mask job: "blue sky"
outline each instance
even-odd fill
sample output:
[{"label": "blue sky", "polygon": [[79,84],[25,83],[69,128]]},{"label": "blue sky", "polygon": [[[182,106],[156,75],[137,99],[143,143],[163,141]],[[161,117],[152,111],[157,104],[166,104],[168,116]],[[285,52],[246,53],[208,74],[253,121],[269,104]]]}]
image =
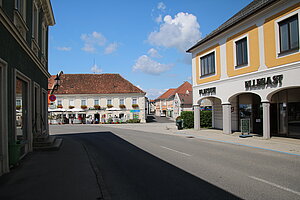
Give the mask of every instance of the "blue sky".
[{"label": "blue sky", "polygon": [[169,88],[176,88],[185,81],[191,81],[191,56],[184,52],[199,40],[204,37],[252,1],[250,0],[216,0],[212,1],[196,0],[167,0],[163,1],[145,0],[118,0],[114,1],[100,0],[75,1],[70,0],[51,0],[57,25],[50,27],[49,40],[49,70],[51,74],[55,74],[62,69],[66,73],[118,73],[131,82],[145,91],[151,100],[157,97]]}]

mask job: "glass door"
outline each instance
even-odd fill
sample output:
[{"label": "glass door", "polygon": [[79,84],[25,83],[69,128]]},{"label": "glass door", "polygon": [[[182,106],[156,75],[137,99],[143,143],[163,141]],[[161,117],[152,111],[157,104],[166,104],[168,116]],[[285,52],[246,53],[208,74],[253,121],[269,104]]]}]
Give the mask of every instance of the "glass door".
[{"label": "glass door", "polygon": [[24,81],[18,78],[16,80],[16,132],[17,140],[26,140],[27,138],[27,119],[28,121],[27,114],[28,107],[27,98],[28,93],[27,88],[27,83]]},{"label": "glass door", "polygon": [[287,135],[288,133],[288,118],[287,103],[279,103],[279,108],[278,123],[279,127],[277,128],[279,129],[278,132],[280,135]]}]

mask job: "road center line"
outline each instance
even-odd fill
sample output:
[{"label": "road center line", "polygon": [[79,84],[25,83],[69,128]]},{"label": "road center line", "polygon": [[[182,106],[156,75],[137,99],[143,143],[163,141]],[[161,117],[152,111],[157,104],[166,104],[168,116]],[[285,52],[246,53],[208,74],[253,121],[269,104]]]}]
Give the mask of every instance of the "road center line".
[{"label": "road center line", "polygon": [[283,190],[293,193],[299,196],[300,196],[300,192],[298,192],[294,190],[287,188],[271,182],[265,180],[252,176],[248,176],[248,177],[264,183],[268,184]]},{"label": "road center line", "polygon": [[164,146],[160,146],[160,147],[174,152],[182,154],[188,156],[192,156],[190,154],[184,153],[170,148]]}]

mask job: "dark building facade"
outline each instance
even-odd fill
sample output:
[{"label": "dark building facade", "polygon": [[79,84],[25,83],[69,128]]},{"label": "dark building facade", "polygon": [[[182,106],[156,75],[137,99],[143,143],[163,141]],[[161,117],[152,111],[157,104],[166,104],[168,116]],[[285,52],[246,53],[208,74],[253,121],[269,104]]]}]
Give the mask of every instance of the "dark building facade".
[{"label": "dark building facade", "polygon": [[55,24],[52,8],[50,0],[0,0],[0,99],[0,175],[9,171],[10,166],[33,149],[34,139],[48,136],[47,111],[47,99],[48,79],[50,75],[48,71],[48,27]]}]

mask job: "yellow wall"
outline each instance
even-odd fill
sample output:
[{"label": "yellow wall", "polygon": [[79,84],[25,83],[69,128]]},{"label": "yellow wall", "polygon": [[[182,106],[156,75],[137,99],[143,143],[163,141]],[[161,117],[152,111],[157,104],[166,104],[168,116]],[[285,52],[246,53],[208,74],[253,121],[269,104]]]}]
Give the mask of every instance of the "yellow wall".
[{"label": "yellow wall", "polygon": [[[290,13],[295,11],[300,8],[300,3],[299,3],[295,5],[287,9],[286,9],[279,13],[270,17],[265,20],[264,29],[264,44],[265,50],[264,48],[265,54],[265,63],[268,68],[276,67],[277,66],[286,64],[298,61],[300,61],[300,52],[293,54],[277,58],[276,45],[276,39],[275,26],[276,20]],[[299,19],[300,15],[299,17],[298,15],[298,21]]]},{"label": "yellow wall", "polygon": [[[257,26],[252,26],[247,29],[232,36],[227,39],[226,46],[226,57],[227,73],[229,77],[231,77],[247,73],[253,72],[258,70],[260,65],[260,54],[259,47],[258,30]],[[250,60],[249,66],[242,67],[238,68],[235,68],[234,63],[235,58],[234,57],[234,50],[235,52],[234,44],[234,40],[238,39],[240,37],[247,34],[248,34],[248,38],[247,38],[249,46],[248,48],[249,50],[249,54],[248,63]]]},{"label": "yellow wall", "polygon": [[[196,58],[196,76],[197,84],[201,84],[217,80],[219,80],[221,75],[221,71],[220,54],[220,48],[219,44],[216,45],[211,47],[197,54],[195,60]],[[215,75],[209,76],[202,78],[200,76],[200,57],[201,57],[206,53],[213,50],[215,50],[215,55],[216,61],[215,65],[216,69],[215,71]]]}]

